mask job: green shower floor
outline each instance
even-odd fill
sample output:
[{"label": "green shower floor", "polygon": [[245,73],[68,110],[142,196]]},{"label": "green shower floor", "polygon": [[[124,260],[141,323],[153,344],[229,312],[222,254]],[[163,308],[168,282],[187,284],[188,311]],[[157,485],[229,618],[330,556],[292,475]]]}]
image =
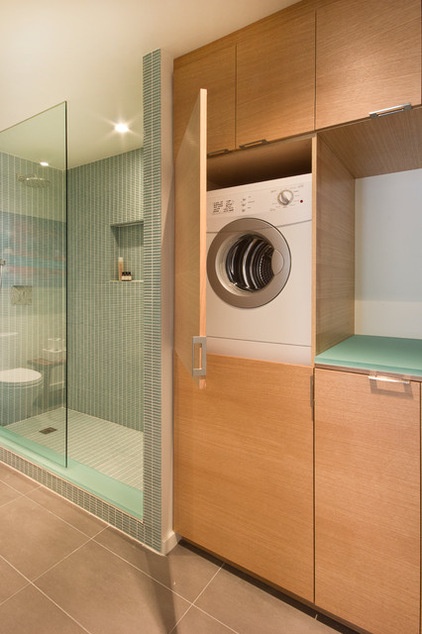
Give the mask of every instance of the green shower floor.
[{"label": "green shower floor", "polygon": [[[61,408],[0,428],[0,443],[6,448],[96,496],[139,519],[142,519],[143,501],[143,433],[107,421],[69,410],[69,429],[68,433],[69,457],[65,467],[64,448],[64,435],[65,415]],[[40,435],[40,430],[48,427],[54,427],[54,433]]]}]

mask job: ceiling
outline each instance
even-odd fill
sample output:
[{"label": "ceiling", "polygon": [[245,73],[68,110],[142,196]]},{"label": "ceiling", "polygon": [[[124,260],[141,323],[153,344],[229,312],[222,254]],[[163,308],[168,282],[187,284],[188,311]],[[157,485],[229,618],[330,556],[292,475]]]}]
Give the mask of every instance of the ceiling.
[{"label": "ceiling", "polygon": [[[69,166],[80,165],[137,148],[142,145],[142,58],[148,53],[161,48],[174,58],[292,4],[295,0],[160,0],[14,0],[0,0],[0,130],[4,130],[63,101],[68,102]],[[129,123],[130,131],[123,135],[114,132],[113,124],[121,121]]]}]

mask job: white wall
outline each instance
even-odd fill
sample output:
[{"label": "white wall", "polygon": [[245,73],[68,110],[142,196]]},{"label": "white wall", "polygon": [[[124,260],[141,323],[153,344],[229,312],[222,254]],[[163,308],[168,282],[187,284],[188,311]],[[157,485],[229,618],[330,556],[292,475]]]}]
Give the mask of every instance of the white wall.
[{"label": "white wall", "polygon": [[356,334],[422,339],[422,169],[410,171],[365,178],[356,180],[356,287],[355,330]]}]

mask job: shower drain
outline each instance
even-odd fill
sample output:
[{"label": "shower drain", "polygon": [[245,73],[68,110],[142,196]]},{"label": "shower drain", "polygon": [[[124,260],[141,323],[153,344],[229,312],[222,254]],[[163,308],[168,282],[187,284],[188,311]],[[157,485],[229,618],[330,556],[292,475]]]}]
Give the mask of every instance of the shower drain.
[{"label": "shower drain", "polygon": [[39,432],[46,435],[51,433],[57,431],[57,429],[53,427],[48,427],[38,431],[41,431]]}]

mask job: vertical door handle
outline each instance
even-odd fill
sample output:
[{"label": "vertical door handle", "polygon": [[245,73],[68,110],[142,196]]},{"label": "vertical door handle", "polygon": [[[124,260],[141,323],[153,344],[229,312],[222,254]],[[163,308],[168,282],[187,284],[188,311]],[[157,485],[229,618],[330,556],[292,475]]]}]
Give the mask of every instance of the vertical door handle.
[{"label": "vertical door handle", "polygon": [[205,377],[206,375],[206,337],[200,336],[194,336],[192,339],[192,376]]}]

